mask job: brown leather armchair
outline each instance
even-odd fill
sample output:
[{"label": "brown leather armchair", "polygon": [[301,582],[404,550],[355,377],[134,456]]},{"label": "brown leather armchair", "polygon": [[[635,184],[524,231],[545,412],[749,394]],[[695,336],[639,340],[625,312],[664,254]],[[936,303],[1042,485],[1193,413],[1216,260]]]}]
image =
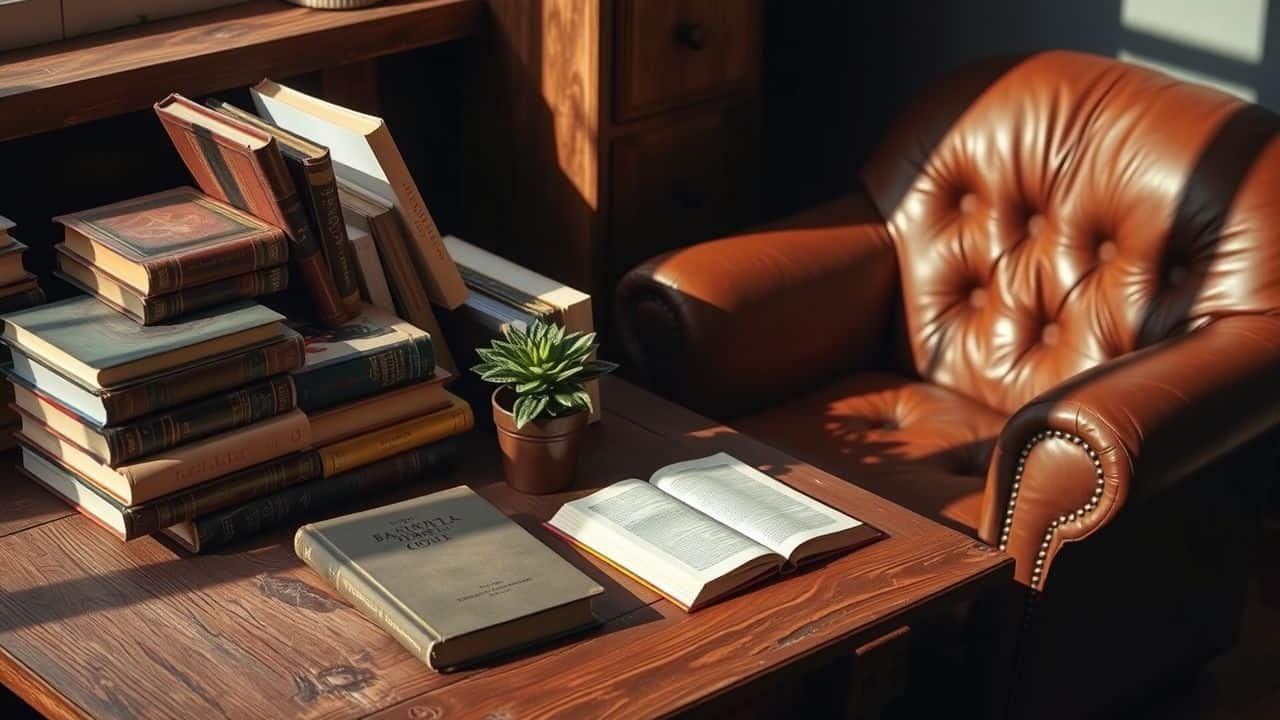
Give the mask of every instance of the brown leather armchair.
[{"label": "brown leather armchair", "polygon": [[633,363],[657,389],[863,487],[1005,550],[1016,558],[1016,579],[1028,588],[1015,670],[1018,705],[1026,714],[1080,717],[1122,705],[1234,642],[1261,477],[1274,473],[1280,397],[1280,118],[1210,89],[1109,59],[1062,51],[1027,57],[982,62],[943,81],[908,111],[862,173],[864,189],[764,229],[668,253],[632,270],[618,287],[618,329]]}]

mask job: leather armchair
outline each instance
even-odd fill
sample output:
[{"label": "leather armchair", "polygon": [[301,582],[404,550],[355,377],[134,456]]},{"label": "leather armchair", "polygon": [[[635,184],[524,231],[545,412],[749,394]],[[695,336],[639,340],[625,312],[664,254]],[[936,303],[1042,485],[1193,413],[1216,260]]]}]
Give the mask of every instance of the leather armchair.
[{"label": "leather armchair", "polygon": [[859,485],[1010,552],[1027,593],[1020,706],[1062,716],[1120,707],[1144,687],[1209,657],[1234,641],[1256,490],[1274,468],[1280,389],[1280,118],[1224,94],[1113,60],[1068,51],[976,63],[941,82],[904,115],[862,173],[863,189],[773,226],[669,253],[633,269],[618,286],[618,332],[635,366],[659,390]]}]

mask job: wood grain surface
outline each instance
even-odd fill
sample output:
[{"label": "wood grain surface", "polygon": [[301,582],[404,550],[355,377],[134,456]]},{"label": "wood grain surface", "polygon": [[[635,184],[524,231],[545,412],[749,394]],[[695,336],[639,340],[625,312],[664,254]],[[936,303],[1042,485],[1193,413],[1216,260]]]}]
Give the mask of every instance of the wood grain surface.
[{"label": "wood grain surface", "polygon": [[359,10],[337,12],[306,9],[274,0],[252,0],[229,7],[0,54],[0,141],[73,125],[148,107],[173,91],[196,97],[232,87],[247,85],[269,76],[282,78],[476,34],[483,21],[482,0],[404,0]]},{"label": "wood grain surface", "polygon": [[[123,544],[77,514],[0,537],[0,680],[42,712],[63,717],[434,717],[648,716],[678,712],[748,690],[762,681],[843,655],[921,615],[936,614],[1010,574],[1009,560],[966,538],[747,438],[615,379],[604,384],[606,419],[590,429],[578,487],[549,497],[517,494],[501,481],[494,441],[486,432],[468,436],[457,469],[366,504],[374,505],[466,482],[607,588],[596,608],[604,627],[487,667],[449,674],[434,674],[338,598],[292,555],[291,528],[238,545],[221,554],[193,557],[153,538]],[[540,524],[565,501],[626,477],[645,477],[662,464],[725,449],[826,502],[856,514],[890,534],[882,542],[689,615],[615,571],[552,537]],[[24,481],[7,473],[0,490],[0,508],[21,494]]]}]

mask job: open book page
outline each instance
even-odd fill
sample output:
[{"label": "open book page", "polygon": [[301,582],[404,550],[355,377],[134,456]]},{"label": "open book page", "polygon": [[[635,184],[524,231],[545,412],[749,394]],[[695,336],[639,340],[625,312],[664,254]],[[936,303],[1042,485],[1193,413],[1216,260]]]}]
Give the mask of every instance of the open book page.
[{"label": "open book page", "polygon": [[783,561],[767,548],[665,494],[649,483],[638,480],[625,480],[565,505],[550,522],[551,526],[634,574],[687,607],[694,606],[707,586],[727,576],[759,574],[761,567],[777,568]]},{"label": "open book page", "polygon": [[726,453],[719,453],[708,457],[669,465],[656,471],[650,482],[664,492],[788,559],[794,559],[793,554],[805,542],[862,526],[861,522],[800,493]]}]

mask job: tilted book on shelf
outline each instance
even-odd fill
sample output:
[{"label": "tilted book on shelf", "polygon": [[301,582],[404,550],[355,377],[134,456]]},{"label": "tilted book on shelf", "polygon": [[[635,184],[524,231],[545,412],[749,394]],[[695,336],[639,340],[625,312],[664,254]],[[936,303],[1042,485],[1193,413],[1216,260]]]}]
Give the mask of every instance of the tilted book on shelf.
[{"label": "tilted book on shelf", "polygon": [[883,532],[797,491],[723,452],[712,456],[661,467],[647,481],[632,479],[616,483],[585,497],[565,504],[546,525],[558,534],[658,592],[685,610],[693,611],[792,567],[870,543],[883,537]]},{"label": "tilted book on shelf", "polygon": [[418,498],[303,526],[295,536],[295,551],[302,560],[334,586],[338,593],[433,669],[449,671],[596,625],[590,600],[605,590],[470,488],[462,486]]},{"label": "tilted book on shelf", "polygon": [[304,202],[287,169],[273,136],[174,93],[155,105],[155,111],[179,154],[199,187],[206,193],[283,229],[290,243],[290,253],[302,286],[307,289],[319,321],[330,326],[339,325],[354,314],[342,303],[319,243],[311,228]]},{"label": "tilted book on shelf", "polygon": [[258,114],[276,125],[329,148],[337,175],[392,204],[405,223],[412,241],[408,245],[414,265],[425,280],[430,301],[448,309],[455,309],[465,300],[467,290],[388,128],[382,119],[333,104],[269,80],[264,80],[249,90]]},{"label": "tilted book on shelf", "polygon": [[359,274],[361,296],[372,305],[394,313],[396,309],[377,244],[369,231],[348,225],[347,232]]}]

